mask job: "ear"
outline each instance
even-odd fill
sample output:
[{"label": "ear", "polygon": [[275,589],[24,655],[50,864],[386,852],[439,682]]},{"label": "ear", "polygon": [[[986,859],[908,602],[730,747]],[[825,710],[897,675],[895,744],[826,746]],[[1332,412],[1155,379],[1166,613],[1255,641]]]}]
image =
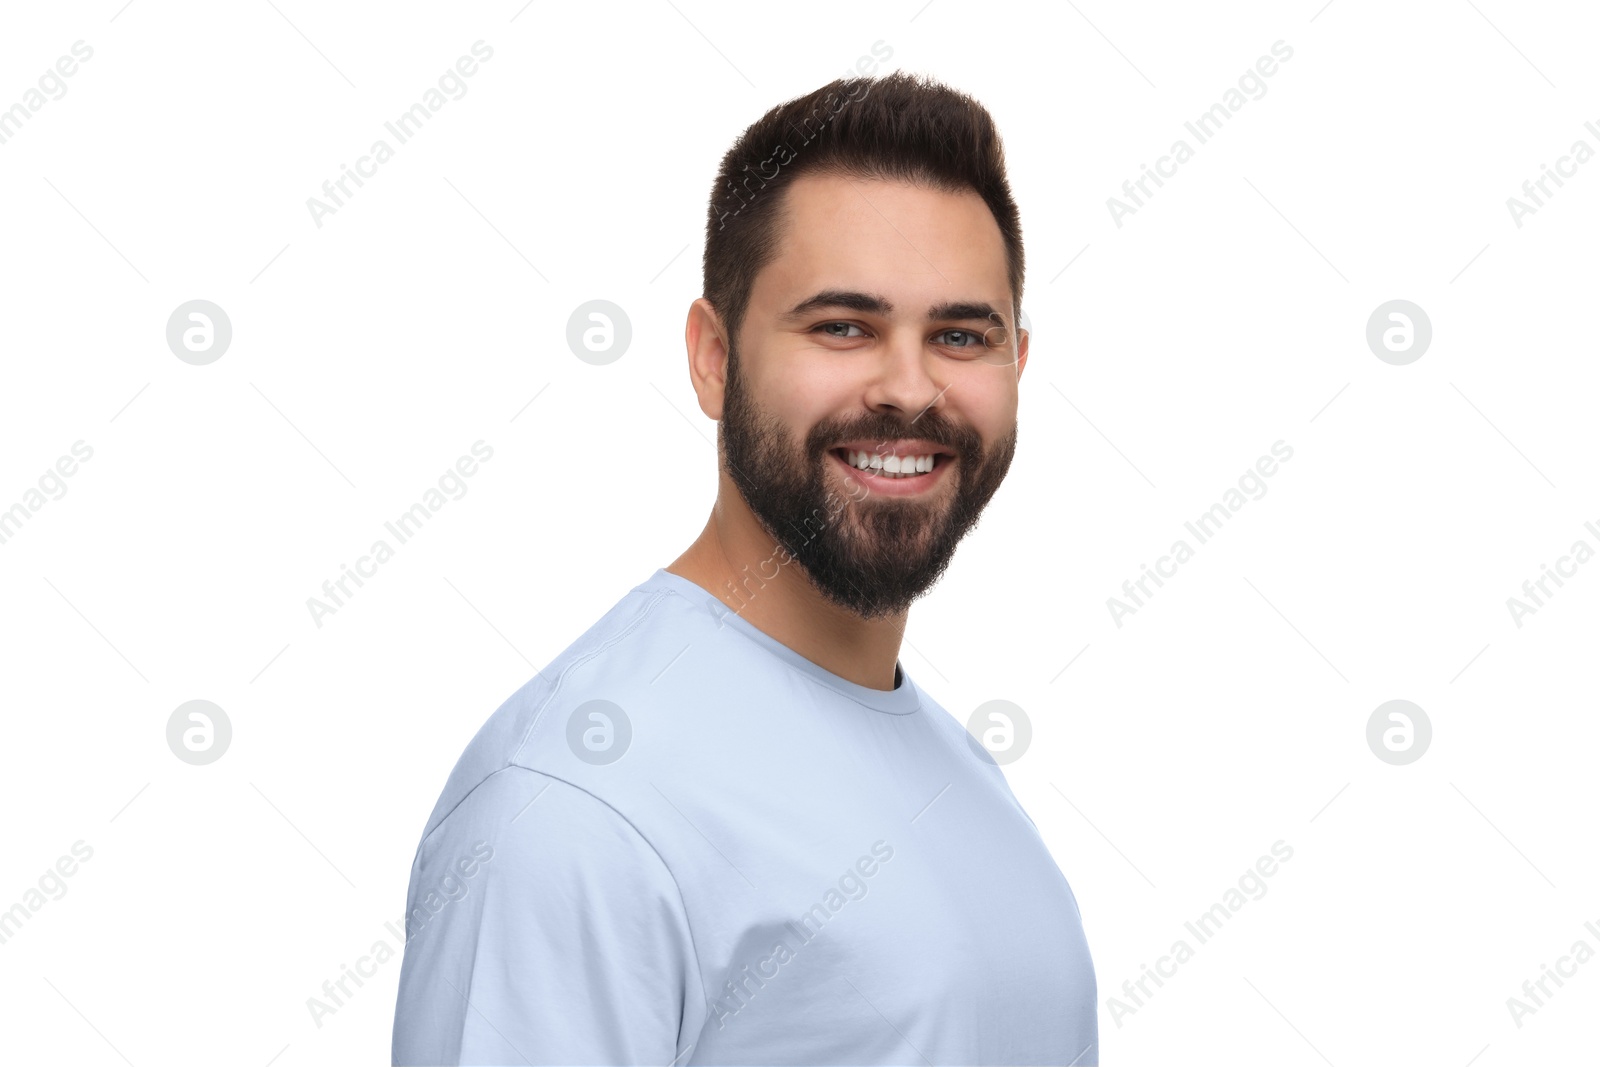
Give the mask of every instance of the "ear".
[{"label": "ear", "polygon": [[692,301],[687,317],[685,336],[691,383],[697,395],[700,408],[707,417],[720,422],[722,416],[727,360],[726,337],[721,317],[709,301],[702,297]]}]

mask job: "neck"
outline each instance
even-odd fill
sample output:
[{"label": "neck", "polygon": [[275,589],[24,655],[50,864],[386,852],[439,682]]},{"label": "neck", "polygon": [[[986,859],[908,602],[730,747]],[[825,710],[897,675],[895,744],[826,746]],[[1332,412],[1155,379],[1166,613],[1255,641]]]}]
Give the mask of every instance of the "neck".
[{"label": "neck", "polygon": [[827,600],[811,584],[807,576],[764,529],[724,474],[713,511],[700,535],[666,570],[705,588],[746,621],[818,665],[843,678],[869,688],[888,691],[895,688],[895,668],[907,619],[907,612],[869,621]]}]

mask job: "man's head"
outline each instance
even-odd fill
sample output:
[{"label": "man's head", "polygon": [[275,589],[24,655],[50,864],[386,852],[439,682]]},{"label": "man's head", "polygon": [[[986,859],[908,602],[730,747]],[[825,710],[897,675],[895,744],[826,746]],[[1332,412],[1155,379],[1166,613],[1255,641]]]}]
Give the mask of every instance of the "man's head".
[{"label": "man's head", "polygon": [[691,309],[687,340],[702,410],[719,421],[721,471],[770,536],[785,546],[823,596],[867,619],[898,613],[934,584],[1004,478],[1015,448],[1017,383],[1027,355],[1027,339],[1016,326],[1024,271],[1020,226],[1005,176],[1000,141],[986,110],[963,94],[924,79],[896,73],[881,79],[845,79],[775,108],[742,135],[723,161],[709,210],[704,297]]}]

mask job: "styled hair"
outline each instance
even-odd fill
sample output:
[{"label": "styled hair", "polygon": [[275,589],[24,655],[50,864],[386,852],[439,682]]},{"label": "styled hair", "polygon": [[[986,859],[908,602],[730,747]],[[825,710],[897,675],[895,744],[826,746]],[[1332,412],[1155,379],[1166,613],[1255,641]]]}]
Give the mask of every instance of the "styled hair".
[{"label": "styled hair", "polygon": [[898,71],[883,76],[842,78],[774,107],[743,132],[723,158],[711,194],[703,263],[703,295],[719,313],[732,343],[744,318],[756,275],[776,257],[784,217],[783,202],[787,186],[803,174],[832,174],[908,182],[950,192],[973,189],[989,207],[1004,241],[1014,323],[1019,316],[1024,273],[1024,256],[1019,213],[1006,178],[1001,138],[988,111],[971,97],[927,77]]}]

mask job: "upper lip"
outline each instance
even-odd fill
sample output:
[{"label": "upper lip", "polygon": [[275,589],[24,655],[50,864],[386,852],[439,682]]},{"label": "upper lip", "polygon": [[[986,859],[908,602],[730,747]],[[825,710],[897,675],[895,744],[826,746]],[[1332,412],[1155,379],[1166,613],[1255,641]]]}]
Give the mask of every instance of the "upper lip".
[{"label": "upper lip", "polygon": [[954,450],[930,441],[917,439],[874,440],[870,439],[859,439],[834,446],[834,450],[865,452],[869,455],[896,456],[914,456],[940,454],[950,456],[956,456]]}]

